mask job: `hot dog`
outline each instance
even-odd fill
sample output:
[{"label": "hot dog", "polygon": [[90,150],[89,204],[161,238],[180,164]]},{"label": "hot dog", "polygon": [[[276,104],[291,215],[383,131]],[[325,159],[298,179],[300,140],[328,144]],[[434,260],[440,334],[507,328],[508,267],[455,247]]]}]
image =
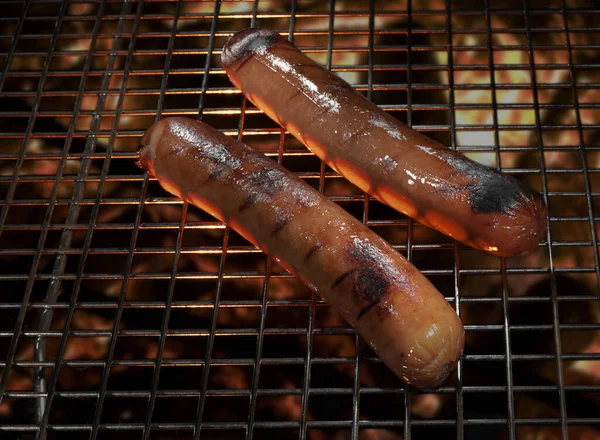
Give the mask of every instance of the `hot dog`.
[{"label": "hot dog", "polygon": [[461,321],[442,295],[413,265],[374,232],[334,203],[271,159],[240,142],[198,121],[176,117],[161,120],[149,128],[143,136],[139,164],[160,182],[163,188],[218,218],[273,258],[336,308],[393,371],[407,382],[418,387],[435,387],[446,378],[461,356],[464,342],[464,331]]},{"label": "hot dog", "polygon": [[358,93],[346,82],[314,62],[278,33],[263,29],[247,29],[237,33],[227,41],[222,53],[222,63],[231,81],[251,101],[335,170],[361,189],[397,210],[467,245],[501,256],[513,256],[527,253],[536,248],[546,229],[546,206],[541,198],[514,178],[481,165],[411,129]]}]

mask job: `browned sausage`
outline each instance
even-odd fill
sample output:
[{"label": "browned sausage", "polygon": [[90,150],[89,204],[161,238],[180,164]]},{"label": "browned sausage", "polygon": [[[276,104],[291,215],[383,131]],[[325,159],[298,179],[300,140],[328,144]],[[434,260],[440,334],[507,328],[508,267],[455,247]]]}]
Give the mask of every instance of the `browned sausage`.
[{"label": "browned sausage", "polygon": [[440,384],[454,367],[462,352],[464,340],[463,326],[457,315],[444,298],[414,266],[380,237],[336,204],[266,156],[200,122],[182,118],[167,118],[151,126],[144,135],[140,152],[140,165],[159,180],[165,189],[215,216],[265,252],[339,310],[342,315],[370,345],[381,359],[400,377],[417,387],[432,387]]},{"label": "browned sausage", "polygon": [[314,62],[276,32],[263,29],[247,29],[237,33],[228,40],[222,52],[222,63],[230,79],[253,103],[281,125],[335,170],[361,189],[399,211],[472,247],[503,256],[521,255],[535,249],[546,228],[546,208],[542,199],[515,179],[472,161],[406,126],[358,93],[347,83]]}]

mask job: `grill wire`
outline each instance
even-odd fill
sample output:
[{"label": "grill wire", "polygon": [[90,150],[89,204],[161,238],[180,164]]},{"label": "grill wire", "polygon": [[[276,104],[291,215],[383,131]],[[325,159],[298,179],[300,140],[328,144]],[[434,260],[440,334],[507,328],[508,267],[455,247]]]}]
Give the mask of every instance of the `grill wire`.
[{"label": "grill wire", "polygon": [[[0,215],[0,438],[30,438],[204,438],[401,439],[437,437],[512,439],[600,438],[600,347],[599,264],[594,200],[600,195],[600,25],[593,0],[428,1],[196,1],[3,1],[0,23],[0,188],[3,200]],[[199,118],[267,153],[358,217],[414,262],[451,302],[465,323],[467,342],[464,356],[452,378],[441,389],[417,392],[394,377],[335,312],[269,258],[213,218],[166,193],[134,165],[140,137],[151,123],[170,114]],[[465,248],[372,200],[340,177],[244,99],[227,80],[218,58],[228,35],[250,25],[276,29],[397,118],[479,161],[517,176],[541,192],[549,205],[550,225],[546,239],[533,255],[504,260]]]}]

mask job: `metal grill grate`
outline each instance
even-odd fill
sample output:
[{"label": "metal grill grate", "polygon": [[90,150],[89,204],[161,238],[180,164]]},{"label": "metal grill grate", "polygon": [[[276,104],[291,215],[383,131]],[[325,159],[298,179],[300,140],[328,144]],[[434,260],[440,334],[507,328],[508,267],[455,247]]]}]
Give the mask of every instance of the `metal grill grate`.
[{"label": "metal grill grate", "polygon": [[[423,438],[600,438],[600,347],[599,262],[594,201],[600,194],[600,14],[593,0],[427,1],[420,0],[203,2],[94,0],[78,1],[3,1],[0,22],[0,259],[0,400],[0,438],[220,438],[398,439]],[[427,275],[460,313],[468,335],[465,355],[447,386],[423,393],[405,388],[327,305],[243,239],[207,215],[169,195],[134,166],[140,136],[151,123],[170,114],[199,118],[271,155],[380,233]],[[530,256],[504,260],[467,249],[364,196],[241,97],[227,79],[219,61],[220,50],[231,32],[249,26],[265,26],[279,31],[396,117],[476,160],[515,175],[542,192],[550,208],[548,239]]]}]

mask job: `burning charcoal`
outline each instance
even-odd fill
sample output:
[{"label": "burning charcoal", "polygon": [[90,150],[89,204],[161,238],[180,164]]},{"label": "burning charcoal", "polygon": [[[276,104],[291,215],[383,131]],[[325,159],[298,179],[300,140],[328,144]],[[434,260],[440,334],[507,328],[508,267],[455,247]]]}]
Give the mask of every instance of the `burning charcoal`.
[{"label": "burning charcoal", "polygon": [[[104,359],[107,351],[108,337],[69,337],[64,354],[64,360]],[[71,369],[71,374],[59,376],[59,386],[69,389],[83,389],[100,382],[99,370]],[[113,327],[109,321],[87,312],[79,312],[74,315],[71,329],[76,330],[109,330]],[[13,368],[9,373],[6,388],[8,390],[33,390],[33,379],[31,375],[31,369],[24,369],[20,370]],[[34,349],[33,340],[21,338],[21,343],[18,351],[15,356],[15,361],[30,361],[34,359]],[[59,338],[53,337],[47,337],[45,359],[56,359],[59,342]],[[65,320],[64,314],[56,315],[49,330],[60,330],[64,328]],[[0,406],[0,415],[11,415],[12,409],[8,401]],[[53,371],[49,367],[46,371],[46,380],[50,380]]]},{"label": "burning charcoal", "polygon": [[[257,418],[264,420],[265,418],[277,420],[281,421],[285,420],[290,421],[298,421],[302,419],[302,395],[289,395],[281,396],[268,396],[260,397],[257,409]],[[285,381],[279,385],[281,388],[286,389],[294,388],[294,384],[289,381]],[[307,420],[313,420],[312,413],[309,409],[307,416]],[[268,411],[272,414],[267,417],[264,413]]]},{"label": "burning charcoal", "polygon": [[[515,417],[519,419],[541,419],[546,418],[559,419],[560,413],[557,409],[535,398],[526,395],[518,394],[515,399]],[[550,426],[541,426],[533,424],[531,425],[517,425],[516,430],[517,438],[528,440],[559,440],[565,438],[561,430],[560,425]],[[567,434],[569,439],[582,440],[600,439],[600,432],[597,427],[585,426],[569,425],[567,429]]]},{"label": "burning charcoal", "polygon": [[412,396],[411,407],[411,411],[414,416],[426,419],[430,419],[436,417],[447,403],[447,401],[450,397],[446,395],[426,393],[424,394],[417,394]]}]

